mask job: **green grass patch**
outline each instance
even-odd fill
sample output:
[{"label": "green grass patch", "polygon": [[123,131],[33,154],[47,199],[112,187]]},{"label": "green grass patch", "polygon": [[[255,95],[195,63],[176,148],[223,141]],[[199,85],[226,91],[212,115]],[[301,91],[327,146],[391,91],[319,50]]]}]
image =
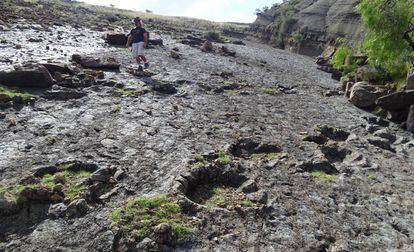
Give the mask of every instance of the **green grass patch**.
[{"label": "green grass patch", "polygon": [[218,130],[222,127],[220,125],[216,124],[214,125],[213,125],[210,127],[214,130]]},{"label": "green grass patch", "polygon": [[273,95],[277,95],[278,93],[278,91],[272,88],[262,88],[262,92],[266,94]]},{"label": "green grass patch", "polygon": [[206,201],[205,204],[206,206],[211,207],[218,207],[223,206],[226,202],[226,200],[224,196],[223,195],[222,190],[219,189],[221,188],[213,188],[212,191],[213,196]]},{"label": "green grass patch", "polygon": [[81,185],[72,185],[63,189],[63,191],[65,195],[65,199],[70,200],[68,201],[72,201],[74,200],[79,196],[83,194],[84,194],[85,190],[86,190],[85,186]]},{"label": "green grass patch", "polygon": [[19,98],[24,102],[28,102],[37,99],[37,96],[34,95],[26,92],[20,91],[20,90],[16,88],[1,86],[0,84],[0,95],[5,95],[9,97],[11,99]]},{"label": "green grass patch", "polygon": [[218,158],[217,160],[220,165],[226,165],[230,164],[232,160],[231,158],[225,151],[221,150],[220,150],[218,154]]},{"label": "green grass patch", "polygon": [[167,223],[171,225],[173,235],[174,243],[179,244],[185,242],[192,232],[190,225],[186,223],[186,219],[182,213],[182,210],[175,198],[169,195],[161,195],[156,197],[136,198],[127,200],[122,207],[111,212],[112,226],[118,228],[122,236],[128,239],[138,242],[142,241],[144,238],[152,236],[152,230],[158,225],[162,223]]},{"label": "green grass patch", "polygon": [[142,95],[144,94],[148,92],[145,90],[128,90],[120,88],[116,88],[115,90],[123,95],[129,96],[132,95]]},{"label": "green grass patch", "polygon": [[247,207],[253,207],[255,204],[249,199],[245,199],[247,200],[243,200],[241,203],[242,206]]},{"label": "green grass patch", "polygon": [[353,49],[349,47],[342,45],[340,46],[339,46],[334,54],[330,63],[338,70],[342,71],[345,75],[354,71],[358,68],[358,64],[359,64],[358,60],[353,57],[354,53]]},{"label": "green grass patch", "polygon": [[50,188],[53,188],[55,185],[54,178],[55,177],[49,174],[47,174],[42,177],[41,184]]},{"label": "green grass patch", "polygon": [[120,104],[114,104],[114,112],[119,113],[122,109],[122,105]]},{"label": "green grass patch", "polygon": [[314,171],[310,173],[312,177],[324,182],[335,182],[337,179],[337,175],[334,175],[328,174],[322,171]]}]

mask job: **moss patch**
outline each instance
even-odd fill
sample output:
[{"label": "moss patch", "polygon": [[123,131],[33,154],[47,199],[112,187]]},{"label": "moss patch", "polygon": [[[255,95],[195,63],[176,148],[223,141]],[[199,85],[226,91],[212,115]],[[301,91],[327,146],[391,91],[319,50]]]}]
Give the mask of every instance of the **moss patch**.
[{"label": "moss patch", "polygon": [[182,214],[182,210],[173,196],[169,195],[159,195],[161,196],[142,198],[136,198],[127,200],[121,208],[116,209],[111,213],[112,225],[115,229],[119,230],[121,236],[137,243],[143,240],[144,238],[153,236],[153,230],[158,224],[165,223],[171,224],[173,236],[173,242],[176,244],[184,243],[189,237],[192,232],[191,226],[187,221],[185,216]]},{"label": "moss patch", "polygon": [[311,171],[311,176],[314,178],[324,182],[335,182],[337,179],[337,175],[334,175],[328,174],[322,171],[313,171],[312,173]]},{"label": "moss patch", "polygon": [[25,103],[37,99],[37,96],[34,95],[26,92],[20,91],[19,89],[15,88],[7,87],[0,85],[0,95],[4,95],[8,97],[11,100],[18,99]]}]

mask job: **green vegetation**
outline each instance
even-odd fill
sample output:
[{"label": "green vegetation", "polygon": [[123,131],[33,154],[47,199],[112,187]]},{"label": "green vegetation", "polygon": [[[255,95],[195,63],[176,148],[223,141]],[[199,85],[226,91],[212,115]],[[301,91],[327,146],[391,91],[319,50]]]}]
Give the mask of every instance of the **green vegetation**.
[{"label": "green vegetation", "polygon": [[328,174],[323,171],[313,171],[312,173],[311,171],[311,176],[321,181],[326,182],[335,182],[337,179],[337,175],[334,175]]},{"label": "green vegetation", "polygon": [[170,195],[161,195],[156,197],[140,198],[128,199],[122,207],[114,210],[111,214],[113,227],[118,229],[121,235],[129,240],[133,240],[136,242],[140,242],[146,237],[152,236],[152,231],[158,224],[165,223],[171,224],[174,242],[176,244],[184,243],[192,233],[191,227],[187,222],[185,217],[182,213],[182,209],[178,204],[176,199]]},{"label": "green vegetation", "polygon": [[217,160],[220,166],[221,165],[226,165],[230,164],[232,160],[231,158],[225,151],[221,150],[220,150],[218,154],[218,158]]},{"label": "green vegetation", "polygon": [[21,185],[15,185],[17,186],[7,187],[0,186],[0,197],[6,194],[7,193],[14,197],[17,203],[17,204],[21,204],[25,202],[26,200],[21,194],[22,191],[24,190],[25,186]]},{"label": "green vegetation", "polygon": [[114,104],[114,112],[119,113],[121,111],[122,107],[122,105],[118,103],[116,104]]},{"label": "green vegetation", "polygon": [[242,206],[247,207],[253,207],[255,205],[250,199],[246,199],[242,201],[241,204]]},{"label": "green vegetation", "polygon": [[195,168],[200,168],[206,166],[208,164],[207,160],[205,160],[204,156],[200,154],[198,155],[196,155],[195,158]]},{"label": "green vegetation", "polygon": [[394,77],[400,77],[405,76],[409,67],[412,66],[414,59],[414,0],[364,0],[359,4],[358,8],[362,16],[363,23],[367,29],[367,33],[364,41],[363,48],[368,54],[370,64],[383,67]]},{"label": "green vegetation", "polygon": [[25,92],[18,90],[20,89],[8,87],[2,86],[0,84],[0,96],[6,96],[10,100],[16,99],[16,98],[25,103],[34,100],[38,98],[35,95]]},{"label": "green vegetation", "polygon": [[120,88],[116,88],[116,91],[122,94],[123,95],[129,96],[130,95],[142,95],[147,93],[147,90],[128,90]]},{"label": "green vegetation", "polygon": [[226,202],[226,200],[224,196],[224,191],[219,187],[214,187],[210,190],[210,194],[213,195],[208,199],[206,200],[204,204],[209,207],[218,207],[223,206]]},{"label": "green vegetation", "polygon": [[344,45],[340,45],[337,49],[330,63],[337,69],[343,72],[345,75],[355,71],[363,62],[361,62],[353,56],[355,52],[353,48]]},{"label": "green vegetation", "polygon": [[0,196],[5,195],[3,194],[8,193],[15,197],[18,204],[22,203],[27,200],[21,195],[22,191],[26,188],[37,189],[42,187],[51,189],[55,187],[57,182],[55,177],[62,177],[65,182],[63,187],[63,191],[65,195],[65,200],[72,201],[82,194],[86,191],[86,187],[78,184],[81,179],[90,177],[91,173],[86,171],[81,171],[75,172],[66,170],[55,174],[46,174],[40,178],[40,182],[35,184],[27,184],[29,185],[18,184],[14,186],[8,188],[0,186]]},{"label": "green vegetation", "polygon": [[53,188],[55,185],[54,178],[55,177],[49,174],[45,174],[47,175],[44,175],[41,181],[41,184],[44,186],[48,186],[46,187]]},{"label": "green vegetation", "polygon": [[[271,11],[272,11],[271,15],[276,18],[275,21],[270,24],[265,28],[264,32],[268,34],[272,34],[271,39],[273,45],[281,48],[285,47],[286,38],[292,42],[297,41],[299,44],[302,39],[300,34],[290,36],[291,28],[299,21],[294,15],[300,11],[299,5],[301,4],[301,0],[290,0],[289,2],[282,4],[274,4]],[[258,10],[256,14],[260,15],[261,14],[268,11],[267,8],[262,11]],[[254,30],[261,29],[260,27],[253,27]]]},{"label": "green vegetation", "polygon": [[250,86],[247,82],[243,81],[224,81],[223,84],[227,89],[238,89],[245,88]]},{"label": "green vegetation", "polygon": [[71,201],[75,200],[78,196],[84,194],[84,193],[86,189],[83,185],[70,185],[70,186],[66,188],[65,187],[63,191],[65,195],[65,199]]},{"label": "green vegetation", "polygon": [[210,127],[214,130],[218,130],[222,127],[220,125],[216,124],[215,124]]},{"label": "green vegetation", "polygon": [[278,91],[272,88],[262,88],[262,91],[267,94],[272,95],[277,95],[278,93]]}]

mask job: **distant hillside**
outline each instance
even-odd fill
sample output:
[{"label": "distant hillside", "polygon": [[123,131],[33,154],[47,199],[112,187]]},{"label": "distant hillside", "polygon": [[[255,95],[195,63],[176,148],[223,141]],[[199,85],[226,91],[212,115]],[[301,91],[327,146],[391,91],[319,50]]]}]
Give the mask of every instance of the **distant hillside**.
[{"label": "distant hillside", "polygon": [[120,9],[109,7],[97,6],[86,4],[82,2],[67,0],[0,0],[0,23],[13,23],[14,19],[24,18],[28,20],[32,20],[45,26],[54,25],[64,25],[88,27],[94,30],[130,28],[132,24],[131,19],[136,16],[140,16],[150,28],[162,30],[167,26],[169,31],[173,26],[177,29],[195,29],[228,30],[237,31],[246,29],[247,24],[225,23],[215,22],[193,18],[169,16],[164,16],[150,13]]},{"label": "distant hillside", "polygon": [[334,41],[338,37],[345,38],[351,41],[361,41],[363,37],[363,32],[360,20],[360,16],[355,7],[359,4],[360,0],[291,0],[282,4],[276,4],[270,8],[262,12],[257,13],[258,19],[252,24],[252,29],[255,34],[264,40],[278,47],[292,50],[302,54],[313,56],[319,54],[327,43]]}]

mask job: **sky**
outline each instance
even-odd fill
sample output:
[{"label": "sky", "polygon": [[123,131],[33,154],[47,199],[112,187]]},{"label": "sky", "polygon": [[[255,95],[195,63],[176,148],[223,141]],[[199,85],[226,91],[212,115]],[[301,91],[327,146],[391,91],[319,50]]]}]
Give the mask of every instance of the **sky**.
[{"label": "sky", "polygon": [[192,17],[214,21],[223,22],[240,22],[249,23],[254,21],[256,17],[254,14],[256,9],[261,9],[265,6],[271,6],[275,3],[283,1],[281,0],[78,0],[91,4],[108,6],[111,4],[119,8],[142,11],[149,10],[157,14],[175,16],[181,16]]}]

